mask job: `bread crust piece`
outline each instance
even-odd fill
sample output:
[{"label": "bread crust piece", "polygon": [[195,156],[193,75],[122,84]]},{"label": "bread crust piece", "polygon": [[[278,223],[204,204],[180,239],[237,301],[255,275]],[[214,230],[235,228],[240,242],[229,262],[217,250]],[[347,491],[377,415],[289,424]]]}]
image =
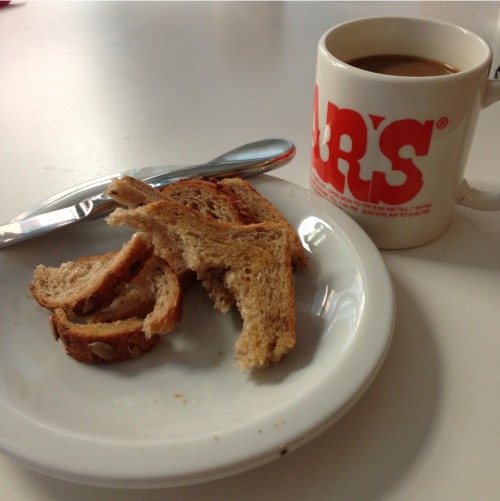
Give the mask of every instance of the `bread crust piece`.
[{"label": "bread crust piece", "polygon": [[236,362],[244,370],[266,367],[281,360],[295,345],[295,325],[294,290],[292,272],[290,243],[286,224],[270,222],[246,225],[221,222],[174,201],[165,200],[131,210],[117,209],[106,219],[110,225],[128,225],[150,234],[157,254],[162,255],[164,243],[174,239],[182,243],[184,259],[189,267],[197,272],[214,268],[225,269],[225,284],[235,297],[237,305],[243,319],[243,330],[236,344]]},{"label": "bread crust piece", "polygon": [[121,362],[132,358],[136,358],[144,353],[148,352],[156,346],[161,338],[158,334],[147,339],[143,332],[143,319],[134,318],[107,323],[96,324],[78,323],[71,321],[64,309],[56,308],[52,313],[50,319],[51,328],[55,338],[62,341],[68,355],[80,362],[91,364],[105,364]]},{"label": "bread crust piece", "polygon": [[[57,308],[51,313],[50,322],[54,337],[62,341],[68,355],[81,362],[90,364],[120,362],[137,357],[153,349],[158,343],[161,336],[172,331],[176,323],[181,319],[182,311],[181,291],[177,277],[165,261],[154,255],[144,267],[136,281],[132,299],[140,299],[149,304],[153,300],[153,306],[146,311],[141,311],[142,305],[141,301],[134,307],[130,300],[120,297],[107,309],[93,316],[76,319],[62,308]],[[137,316],[128,317],[132,312],[139,314],[144,313],[145,319]]]},{"label": "bread crust piece", "polygon": [[51,310],[62,308],[76,316],[91,314],[108,305],[118,296],[125,284],[138,274],[145,262],[151,257],[153,250],[151,243],[141,235],[135,234],[120,250],[97,256],[87,257],[64,263],[56,268],[40,265],[36,267],[33,281],[29,286],[31,294],[40,305]]},{"label": "bread crust piece", "polygon": [[151,282],[151,285],[154,291],[155,303],[153,310],[144,318],[144,331],[146,338],[150,338],[158,334],[162,335],[167,334],[173,330],[176,323],[180,321],[182,317],[182,297],[181,288],[176,274],[170,267],[167,262],[157,256],[153,256],[148,265],[147,276]]}]

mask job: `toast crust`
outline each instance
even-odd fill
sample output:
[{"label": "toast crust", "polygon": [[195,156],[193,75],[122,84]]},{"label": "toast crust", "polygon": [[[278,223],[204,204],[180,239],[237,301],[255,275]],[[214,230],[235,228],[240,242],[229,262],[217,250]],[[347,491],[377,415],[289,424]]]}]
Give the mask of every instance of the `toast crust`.
[{"label": "toast crust", "polygon": [[158,343],[160,339],[159,335],[152,336],[147,339],[143,332],[143,320],[139,318],[132,318],[125,320],[121,320],[110,323],[93,324],[83,323],[77,323],[71,320],[64,309],[58,308],[52,312],[50,318],[51,330],[56,340],[61,340],[68,355],[80,362],[91,364],[103,364],[116,363],[135,358],[153,349]]}]

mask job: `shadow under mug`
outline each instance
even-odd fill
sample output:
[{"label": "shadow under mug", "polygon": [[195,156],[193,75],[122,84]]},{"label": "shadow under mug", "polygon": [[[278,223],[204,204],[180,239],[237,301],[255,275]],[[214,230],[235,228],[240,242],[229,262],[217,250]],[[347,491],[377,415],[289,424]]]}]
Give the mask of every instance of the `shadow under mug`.
[{"label": "shadow under mug", "polygon": [[[492,51],[486,42],[472,32],[448,23],[426,18],[389,16],[358,19],[335,26],[321,37],[318,48],[314,102],[311,186],[320,195],[346,211],[361,225],[379,248],[392,249],[415,247],[430,242],[443,233],[451,221],[456,203],[480,210],[500,210],[500,193],[482,191],[471,188],[463,176],[479,113],[484,108],[500,99],[500,81],[490,80],[488,76],[492,60]],[[348,63],[357,58],[389,54],[421,57],[444,63],[457,69],[456,73],[433,76],[399,76],[382,74],[358,68]]]}]

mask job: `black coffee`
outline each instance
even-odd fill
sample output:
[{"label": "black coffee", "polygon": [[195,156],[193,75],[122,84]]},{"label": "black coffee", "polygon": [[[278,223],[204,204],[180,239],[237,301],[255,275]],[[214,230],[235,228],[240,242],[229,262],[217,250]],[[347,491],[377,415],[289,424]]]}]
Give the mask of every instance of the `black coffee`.
[{"label": "black coffee", "polygon": [[387,75],[416,77],[429,76],[438,76],[456,73],[460,71],[447,64],[434,60],[417,56],[389,54],[362,57],[347,61],[347,64],[368,71]]}]

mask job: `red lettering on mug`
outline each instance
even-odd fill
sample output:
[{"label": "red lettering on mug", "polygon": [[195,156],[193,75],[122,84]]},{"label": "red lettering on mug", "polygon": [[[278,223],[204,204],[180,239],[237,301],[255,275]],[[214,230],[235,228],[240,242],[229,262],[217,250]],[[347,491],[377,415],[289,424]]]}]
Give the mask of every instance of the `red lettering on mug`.
[{"label": "red lettering on mug", "polygon": [[370,114],[369,117],[372,123],[374,129],[377,130],[379,126],[385,119],[385,117],[382,117]]},{"label": "red lettering on mug", "polygon": [[[340,108],[328,101],[326,121],[330,135],[327,142],[328,158],[325,162],[320,155],[320,133],[318,111],[319,100],[318,89],[316,85],[314,99],[312,164],[321,179],[330,184],[340,193],[344,194],[346,185],[355,199],[375,204],[382,202],[389,205],[401,205],[410,201],[421,191],[423,184],[423,175],[412,159],[401,157],[401,149],[406,146],[413,148],[414,156],[424,156],[428,155],[434,124],[433,119],[422,122],[412,119],[398,120],[385,125],[383,117],[370,115],[368,125],[361,114],[354,110],[345,108]],[[392,172],[404,173],[404,182],[393,186],[388,180],[385,172],[373,170],[370,179],[362,179],[361,174],[361,165],[366,154],[369,137],[369,124],[375,129],[381,128],[378,147],[381,154],[389,160]],[[349,147],[345,148],[345,138],[349,138]]]},{"label": "red lettering on mug", "polygon": [[[350,109],[341,109],[331,103],[328,103],[327,116],[327,122],[330,126],[330,138],[328,144],[329,160],[324,181],[330,183],[338,191],[343,194],[346,181],[352,193],[353,197],[359,200],[367,200],[370,189],[370,181],[361,179],[361,166],[360,162],[366,153],[368,136],[366,124],[360,114]],[[340,142],[345,134],[351,139],[351,147],[349,151],[343,150]],[[340,159],[348,164],[347,177],[342,173],[339,168]]]}]

